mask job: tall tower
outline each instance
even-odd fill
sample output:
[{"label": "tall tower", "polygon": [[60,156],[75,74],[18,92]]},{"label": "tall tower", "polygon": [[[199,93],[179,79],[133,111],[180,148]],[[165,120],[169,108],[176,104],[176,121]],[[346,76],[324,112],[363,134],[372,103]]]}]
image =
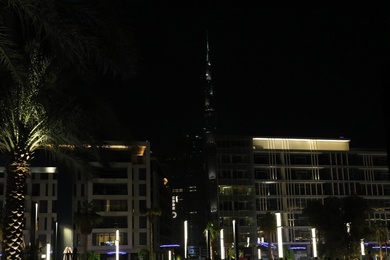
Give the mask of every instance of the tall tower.
[{"label": "tall tower", "polygon": [[209,46],[208,35],[207,34],[206,47],[206,72],[205,77],[206,81],[205,96],[205,121],[204,130],[205,140],[206,146],[211,146],[215,145],[216,124],[216,113],[213,105],[214,97],[214,90],[212,82],[211,72],[210,51]]},{"label": "tall tower", "polygon": [[206,72],[205,101],[204,114],[205,118],[204,131],[204,159],[206,175],[208,179],[209,192],[209,200],[208,221],[216,222],[218,218],[217,196],[216,177],[217,179],[216,158],[216,132],[217,128],[216,119],[216,112],[214,106],[214,88],[212,83],[211,70],[210,54],[209,43],[208,35],[207,34],[206,46],[207,50],[206,55]]}]

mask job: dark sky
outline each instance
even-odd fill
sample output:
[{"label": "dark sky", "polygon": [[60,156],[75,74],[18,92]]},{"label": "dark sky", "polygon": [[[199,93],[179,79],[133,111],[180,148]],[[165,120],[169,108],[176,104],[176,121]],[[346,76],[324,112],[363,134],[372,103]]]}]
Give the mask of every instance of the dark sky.
[{"label": "dark sky", "polygon": [[212,75],[216,101],[215,108],[218,114],[218,132],[224,134],[285,137],[313,137],[336,138],[342,135],[352,139],[351,146],[385,147],[383,109],[383,92],[385,65],[388,58],[389,38],[389,19],[381,6],[352,6],[336,4],[267,5],[261,1],[256,5],[245,3],[236,4],[196,2],[174,2],[149,4],[135,1],[131,9],[132,15],[131,22],[135,29],[143,61],[138,75],[132,81],[114,86],[115,105],[132,135],[139,140],[149,140],[154,151],[162,151],[187,134],[200,134],[202,130],[205,80],[206,32],[208,32],[212,70]]}]

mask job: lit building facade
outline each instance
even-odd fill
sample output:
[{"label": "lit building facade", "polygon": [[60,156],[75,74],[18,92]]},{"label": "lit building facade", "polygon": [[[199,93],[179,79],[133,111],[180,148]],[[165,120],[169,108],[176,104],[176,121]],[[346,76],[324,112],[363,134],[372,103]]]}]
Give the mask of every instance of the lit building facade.
[{"label": "lit building facade", "polygon": [[[170,205],[171,199],[171,193],[166,185],[167,181],[157,161],[150,157],[150,147],[148,142],[135,142],[127,145],[111,143],[104,146],[105,158],[109,165],[105,167],[97,167],[91,179],[85,179],[80,173],[74,185],[73,211],[76,212],[81,206],[84,201],[92,201],[97,213],[103,217],[103,222],[93,229],[92,233],[87,237],[88,249],[99,253],[102,260],[114,257],[116,253],[115,242],[117,229],[119,232],[119,249],[120,259],[138,259],[138,254],[142,249],[151,251],[151,242],[153,246],[153,251],[156,256],[155,259],[163,259],[169,255],[164,250],[160,249],[160,245],[169,243],[172,217]],[[76,227],[74,238],[74,244],[78,249],[78,253],[83,251],[83,236]],[[147,214],[147,210],[161,210],[161,216],[154,215],[150,221]],[[97,162],[92,162],[96,166],[103,166]]]},{"label": "lit building facade", "polygon": [[[233,219],[238,225],[238,231],[237,242],[241,251],[248,257],[261,258],[257,252],[258,242],[263,235],[259,229],[258,220],[262,218],[266,212],[281,213],[283,245],[288,246],[300,245],[303,252],[298,253],[310,255],[311,228],[308,224],[307,219],[302,216],[302,211],[310,200],[323,200],[329,196],[342,197],[356,195],[366,199],[370,207],[375,210],[370,219],[384,221],[388,227],[390,223],[390,185],[386,151],[376,150],[350,149],[349,140],[339,139],[272,138],[239,137],[229,136],[218,136],[216,144],[216,174],[210,174],[210,181],[216,185],[215,194],[210,197],[210,212],[216,214],[220,227],[224,229],[224,245],[227,251],[231,247],[234,241],[233,232]],[[271,242],[277,244],[276,235]]]},{"label": "lit building facade", "polygon": [[[168,259],[168,253],[165,249],[161,249],[159,245],[170,243],[172,230],[171,193],[167,185],[168,181],[161,168],[157,159],[150,156],[150,144],[146,142],[133,142],[129,144],[112,142],[99,146],[105,162],[91,162],[95,169],[87,175],[71,172],[70,168],[50,166],[54,164],[47,155],[41,158],[45,151],[39,151],[35,162],[39,167],[33,166],[30,170],[31,174],[27,181],[26,209],[25,214],[24,239],[27,247],[37,241],[44,255],[48,243],[53,259],[62,259],[66,246],[72,251],[76,248],[79,254],[83,253],[84,247],[84,240],[74,220],[74,213],[78,211],[84,202],[92,202],[97,213],[103,217],[103,222],[94,228],[87,238],[87,250],[99,253],[102,260],[115,258],[116,252],[115,242],[117,229],[119,233],[119,258],[123,260],[138,259],[138,253],[142,250],[150,250],[152,242],[155,259]],[[5,202],[5,181],[4,167],[0,167],[0,202],[2,207]],[[147,209],[160,210],[161,216],[153,216],[152,221],[148,220]]]},{"label": "lit building facade", "polygon": [[[30,170],[31,176],[27,178],[26,185],[27,194],[25,198],[25,225],[23,231],[24,238],[26,249],[36,246],[40,248],[41,253],[39,257],[46,253],[47,244],[50,244],[50,251],[55,252],[57,249],[56,242],[58,231],[57,213],[58,203],[58,171],[57,167],[47,167],[31,167]],[[5,204],[5,192],[6,176],[4,167],[0,167],[0,203],[2,208]]]}]

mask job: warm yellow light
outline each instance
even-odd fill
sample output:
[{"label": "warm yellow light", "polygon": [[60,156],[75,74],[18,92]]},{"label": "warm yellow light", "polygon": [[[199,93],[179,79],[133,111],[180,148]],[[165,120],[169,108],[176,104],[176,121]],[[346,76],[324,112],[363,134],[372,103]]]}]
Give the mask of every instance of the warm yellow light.
[{"label": "warm yellow light", "polygon": [[316,229],[314,228],[311,229],[312,237],[312,241],[313,253],[313,257],[316,258],[317,256],[317,248]]},{"label": "warm yellow light", "polygon": [[221,260],[224,260],[225,258],[225,254],[224,239],[224,231],[222,228],[220,231],[220,250]]}]

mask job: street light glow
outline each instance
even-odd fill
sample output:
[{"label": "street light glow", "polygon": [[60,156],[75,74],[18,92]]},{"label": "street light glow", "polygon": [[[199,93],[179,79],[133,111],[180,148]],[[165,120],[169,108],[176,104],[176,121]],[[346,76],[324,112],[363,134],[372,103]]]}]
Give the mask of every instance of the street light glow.
[{"label": "street light glow", "polygon": [[279,258],[283,258],[283,247],[282,234],[281,217],[281,213],[275,213],[276,217],[277,227],[277,232],[278,250],[278,256]]}]

